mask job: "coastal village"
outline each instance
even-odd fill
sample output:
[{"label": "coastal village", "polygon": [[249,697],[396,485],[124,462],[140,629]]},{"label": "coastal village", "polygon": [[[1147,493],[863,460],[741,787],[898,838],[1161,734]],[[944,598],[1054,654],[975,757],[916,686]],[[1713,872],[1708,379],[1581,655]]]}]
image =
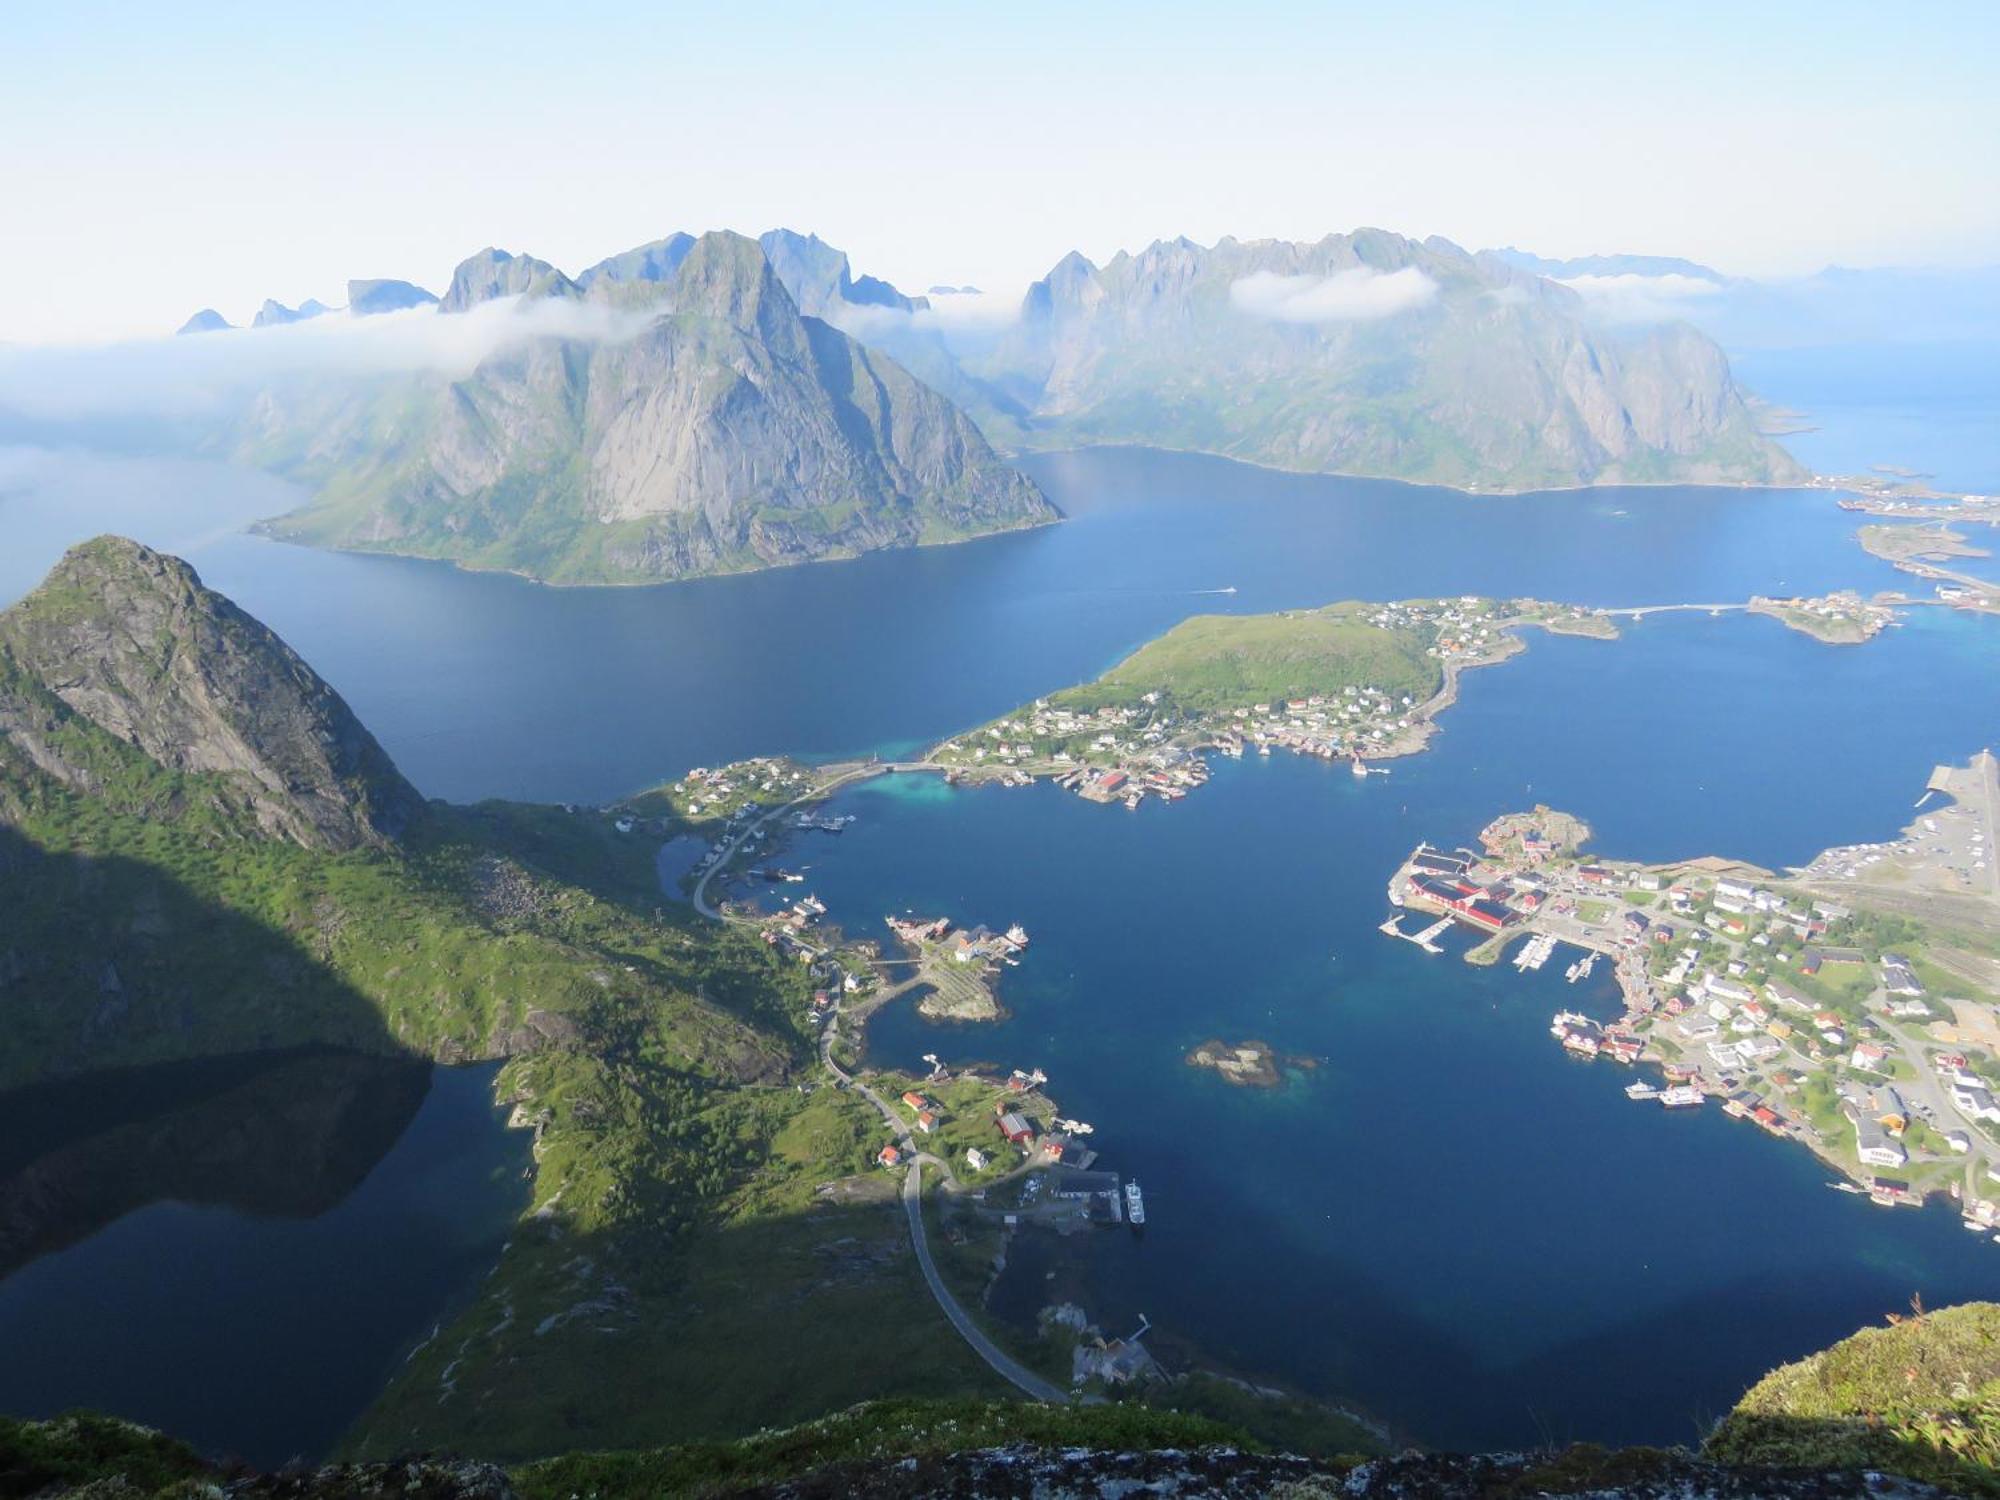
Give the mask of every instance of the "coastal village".
[{"label": "coastal village", "polygon": [[[1896,841],[1831,850],[1787,877],[1714,858],[1661,867],[1592,860],[1581,854],[1588,828],[1545,807],[1496,819],[1471,850],[1418,846],[1390,880],[1387,933],[1441,953],[1437,938],[1457,924],[1482,935],[1467,960],[1535,970],[1573,950],[1565,976],[1579,982],[1601,961],[1613,966],[1624,1012],[1609,1022],[1569,1009],[1552,1017],[1551,1034],[1574,1057],[1650,1067],[1626,1092],[1643,1107],[1698,1108],[1709,1103],[1773,1135],[1802,1142],[1844,1174],[1836,1185],[1885,1205],[1916,1204],[1939,1192],[1958,1202],[1968,1228],[2000,1237],[2000,965],[1976,934],[1993,931],[2000,912],[1993,846],[2000,775],[1990,752],[1965,767],[1939,767],[1918,806],[1922,814]],[[1434,919],[1420,931],[1405,931],[1410,912]]]},{"label": "coastal village", "polygon": [[[1204,643],[1201,655],[1171,653],[1176,631],[1137,654],[1098,683],[1050,696],[984,727],[941,743],[928,758],[954,782],[993,782],[1016,786],[1046,778],[1090,801],[1136,808],[1148,798],[1177,801],[1209,779],[1204,753],[1271,755],[1275,750],[1348,763],[1357,776],[1388,773],[1378,762],[1422,751],[1435,729],[1434,717],[1456,700],[1458,672],[1503,661],[1522,648],[1514,631],[1527,626],[1609,639],[1619,630],[1604,612],[1527,600],[1503,601],[1467,596],[1460,599],[1338,606],[1271,616],[1207,617],[1222,638]],[[1230,640],[1231,632],[1282,631],[1289,620],[1304,628],[1333,614],[1353,632],[1379,632],[1382,641],[1326,657],[1319,669],[1307,654],[1280,671],[1295,691],[1233,694],[1228,671],[1264,642]],[[1256,677],[1254,664],[1239,675]]]}]

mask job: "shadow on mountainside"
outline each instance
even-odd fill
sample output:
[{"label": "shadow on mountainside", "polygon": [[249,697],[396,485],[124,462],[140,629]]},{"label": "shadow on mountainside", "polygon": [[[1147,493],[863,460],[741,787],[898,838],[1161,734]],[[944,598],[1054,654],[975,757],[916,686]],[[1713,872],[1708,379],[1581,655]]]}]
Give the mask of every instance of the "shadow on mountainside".
[{"label": "shadow on mountainside", "polygon": [[375,1006],[282,927],[247,914],[258,905],[258,891],[232,892],[232,907],[204,897],[160,865],[128,857],[49,852],[0,822],[0,1016],[8,1041],[0,1060],[0,1086],[22,1086],[103,1069],[314,1045],[381,1055],[405,1054]]}]

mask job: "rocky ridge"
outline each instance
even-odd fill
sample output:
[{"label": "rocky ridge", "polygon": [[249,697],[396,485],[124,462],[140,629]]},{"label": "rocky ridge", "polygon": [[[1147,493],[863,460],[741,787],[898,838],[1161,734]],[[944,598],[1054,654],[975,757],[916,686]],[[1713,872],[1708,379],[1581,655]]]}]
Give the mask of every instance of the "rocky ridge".
[{"label": "rocky ridge", "polygon": [[79,717],[173,772],[224,777],[243,796],[262,830],[314,849],[342,850],[394,841],[423,803],[337,693],[266,627],[202,584],[188,564],[123,538],[103,537],[73,548],[34,592],[0,615],[0,766],[12,756],[81,793],[103,793],[107,773],[64,730]]}]

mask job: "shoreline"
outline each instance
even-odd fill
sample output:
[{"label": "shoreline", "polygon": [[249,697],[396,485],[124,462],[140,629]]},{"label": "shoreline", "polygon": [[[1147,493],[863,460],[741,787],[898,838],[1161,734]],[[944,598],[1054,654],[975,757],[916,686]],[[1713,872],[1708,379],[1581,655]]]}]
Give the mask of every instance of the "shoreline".
[{"label": "shoreline", "polygon": [[[1498,818],[1479,835],[1481,853],[1417,847],[1390,876],[1391,905],[1488,932],[1461,961],[1538,970],[1563,943],[1587,954],[1567,971],[1571,983],[1588,976],[1598,957],[1612,960],[1624,1010],[1608,1023],[1568,1010],[1556,1014],[1550,1031],[1572,1057],[1659,1069],[1659,1087],[1635,1081],[1626,1091],[1635,1101],[1692,1108],[1720,1098],[1726,1113],[1807,1148],[1842,1179],[1831,1185],[1886,1206],[1921,1206],[1938,1195],[1951,1199],[1969,1227],[2000,1236],[2000,1138],[1986,1131],[1985,1085],[1962,1056],[1998,1025],[1992,995],[1927,1002],[1916,974],[1958,976],[1949,930],[1870,938],[1882,915],[1875,889],[1907,890],[1901,869],[1829,897],[1826,873],[1854,875],[1856,852],[1895,847],[1915,873],[1931,868],[1917,852],[1929,840],[1964,838],[1975,852],[1989,836],[2000,789],[1991,757],[1983,751],[1964,767],[1938,767],[1918,808],[1942,788],[1949,802],[1912,821],[1894,846],[1839,846],[1784,874],[1716,856],[1649,864],[1586,857],[1588,826],[1543,807]],[[1847,981],[1833,999],[1812,976],[1835,959],[1872,977],[1863,993]],[[2000,880],[1989,879],[1957,914],[1975,925],[1991,918],[1976,903],[2000,903]],[[1443,953],[1392,917],[1381,930]],[[1871,947],[1894,942],[1909,955],[1844,947],[1860,935]]]},{"label": "shoreline", "polygon": [[1468,499],[1520,497],[1545,494],[1566,496],[1596,490],[1710,489],[1727,492],[1784,491],[1822,488],[1828,477],[1804,471],[1806,477],[1794,482],[1758,480],[1727,481],[1635,480],[1579,482],[1574,484],[1527,487],[1464,488],[1446,482],[1356,471],[1293,468],[1207,449],[1171,447],[1154,443],[1098,439],[1081,445],[995,450],[1005,460],[1016,465],[1028,459],[1105,451],[1110,452],[1139,451],[1211,459],[1275,474],[1309,478],[1353,480],[1393,484],[1411,488],[1435,490]]}]

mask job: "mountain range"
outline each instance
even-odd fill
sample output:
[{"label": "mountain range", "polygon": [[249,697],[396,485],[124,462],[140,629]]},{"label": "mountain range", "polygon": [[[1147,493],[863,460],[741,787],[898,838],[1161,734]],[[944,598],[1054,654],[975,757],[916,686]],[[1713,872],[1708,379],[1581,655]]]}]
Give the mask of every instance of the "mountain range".
[{"label": "mountain range", "polygon": [[1719,347],[1685,323],[1621,329],[1597,322],[1577,292],[1495,254],[1470,254],[1447,242],[1365,230],[1308,243],[1222,240],[1210,248],[1176,239],[1097,265],[1073,253],[1030,289],[1011,332],[970,368],[1006,406],[980,413],[1004,439],[1028,448],[1107,442],[1196,449],[1278,467],[1434,481],[1465,488],[1516,489],[1619,482],[1778,483],[1804,478],[1803,470],[1761,433]]},{"label": "mountain range", "polygon": [[[350,313],[492,314],[509,298],[519,319],[473,369],[274,381],[238,414],[220,448],[308,484],[312,501],[268,528],[301,543],[438,558],[563,583],[648,582],[966,538],[1055,519],[1055,508],[997,454],[1113,442],[1196,450],[1278,467],[1512,490],[1608,483],[1790,483],[1806,473],[1762,431],[1719,346],[1686,322],[1608,320],[1567,279],[1658,280],[1703,288],[1713,273],[1692,262],[1629,255],[1562,262],[1365,230],[1316,242],[1166,240],[1099,265],[1073,252],[1030,288],[1010,323],[982,333],[866,274],[818,237],[778,229],[759,237],[676,233],[601,260],[574,276],[539,258],[489,247],[458,265],[441,299],[408,282],[350,282]],[[259,323],[292,322],[326,309],[266,303]],[[204,312],[183,332],[222,324]]]}]

